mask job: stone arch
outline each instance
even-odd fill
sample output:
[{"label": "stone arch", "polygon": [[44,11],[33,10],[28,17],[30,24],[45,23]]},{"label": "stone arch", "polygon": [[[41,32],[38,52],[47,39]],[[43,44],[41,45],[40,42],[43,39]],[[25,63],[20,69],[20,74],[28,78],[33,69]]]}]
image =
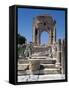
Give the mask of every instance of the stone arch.
[{"label": "stone arch", "polygon": [[40,45],[41,40],[40,42],[40,36],[43,31],[44,31],[48,32],[49,36],[49,44],[52,44],[56,42],[56,26],[55,28],[56,23],[54,19],[53,21],[53,18],[49,15],[46,14],[46,15],[37,16],[35,19],[33,27],[33,41],[34,45]]}]

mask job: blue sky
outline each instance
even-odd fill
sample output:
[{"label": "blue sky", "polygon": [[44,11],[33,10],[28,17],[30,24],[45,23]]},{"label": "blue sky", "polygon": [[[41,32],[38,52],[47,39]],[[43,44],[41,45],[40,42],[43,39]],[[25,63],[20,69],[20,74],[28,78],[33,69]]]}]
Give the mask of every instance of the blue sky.
[{"label": "blue sky", "polygon": [[[22,8],[18,8],[18,33],[22,35],[23,36],[25,36],[28,42],[32,41],[32,33],[33,27],[32,26],[33,22],[33,18],[34,18],[39,15],[46,14],[48,14],[52,16],[56,21],[56,35],[58,40],[59,38],[64,39],[65,35],[65,12],[64,11],[60,11],[56,10],[58,11],[54,10],[50,10],[36,9],[32,10],[34,9]],[[43,32],[41,36],[41,42],[43,43],[48,42],[48,35],[46,31],[45,33]]]}]

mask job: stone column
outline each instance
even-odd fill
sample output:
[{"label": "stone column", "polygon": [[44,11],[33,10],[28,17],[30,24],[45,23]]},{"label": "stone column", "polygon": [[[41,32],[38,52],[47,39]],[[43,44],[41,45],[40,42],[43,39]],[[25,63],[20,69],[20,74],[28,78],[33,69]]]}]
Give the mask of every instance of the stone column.
[{"label": "stone column", "polygon": [[61,63],[62,69],[61,73],[64,74],[65,74],[65,49],[64,44],[64,40],[62,40],[61,51]]},{"label": "stone column", "polygon": [[56,66],[60,66],[61,62],[61,39],[59,39],[57,43],[57,57]]},{"label": "stone column", "polygon": [[33,43],[35,43],[35,26],[33,26],[32,35]]},{"label": "stone column", "polygon": [[56,41],[56,27],[54,25],[53,34],[53,43],[57,42]]},{"label": "stone column", "polygon": [[37,30],[37,45],[40,45],[40,41],[39,38],[40,40],[39,35],[39,30]]},{"label": "stone column", "polygon": [[32,28],[33,26],[32,31],[32,41],[34,45],[35,39],[35,18],[33,18],[33,21]]},{"label": "stone column", "polygon": [[52,31],[50,29],[49,34],[49,43],[50,45],[52,41],[51,40],[51,35]]},{"label": "stone column", "polygon": [[36,21],[36,18],[34,18],[33,25],[33,29],[32,34],[33,32],[32,36],[33,44],[36,45],[37,45],[37,29],[35,25]]},{"label": "stone column", "polygon": [[38,31],[34,26],[33,33],[33,41],[34,45],[37,45],[37,41]]},{"label": "stone column", "polygon": [[39,31],[39,46],[41,44],[41,40],[40,37],[41,31]]},{"label": "stone column", "polygon": [[53,44],[53,29],[51,29],[51,44]]}]

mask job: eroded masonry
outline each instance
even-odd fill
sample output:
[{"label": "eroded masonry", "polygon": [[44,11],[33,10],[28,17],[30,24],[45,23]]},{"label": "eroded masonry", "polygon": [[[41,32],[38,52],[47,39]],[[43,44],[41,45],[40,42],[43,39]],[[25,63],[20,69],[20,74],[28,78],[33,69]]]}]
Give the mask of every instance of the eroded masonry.
[{"label": "eroded masonry", "polygon": [[[26,47],[23,53],[20,52],[19,55],[20,56],[21,55],[22,57],[20,58],[19,56],[18,60],[18,75],[41,75],[56,74],[65,74],[65,51],[64,53],[65,49],[65,40],[58,39],[57,41],[56,36],[56,23],[57,23],[52,16],[45,14],[46,15],[42,15],[35,17],[33,24],[32,37],[32,41],[31,43],[27,43],[24,45],[18,47],[24,48],[25,45]],[[41,37],[40,39],[42,32],[44,32],[45,31],[47,32],[49,36],[49,40],[47,44],[41,45]]]}]

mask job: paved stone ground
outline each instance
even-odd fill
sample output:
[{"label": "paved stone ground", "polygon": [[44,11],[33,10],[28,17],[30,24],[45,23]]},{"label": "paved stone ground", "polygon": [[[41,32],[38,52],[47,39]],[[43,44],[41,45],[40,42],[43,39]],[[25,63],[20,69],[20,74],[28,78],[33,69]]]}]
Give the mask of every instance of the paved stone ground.
[{"label": "paved stone ground", "polygon": [[34,81],[38,81],[51,80],[58,80],[65,79],[65,74],[58,74],[50,75],[52,74],[48,75],[28,75],[18,76],[18,82],[25,82]]}]

